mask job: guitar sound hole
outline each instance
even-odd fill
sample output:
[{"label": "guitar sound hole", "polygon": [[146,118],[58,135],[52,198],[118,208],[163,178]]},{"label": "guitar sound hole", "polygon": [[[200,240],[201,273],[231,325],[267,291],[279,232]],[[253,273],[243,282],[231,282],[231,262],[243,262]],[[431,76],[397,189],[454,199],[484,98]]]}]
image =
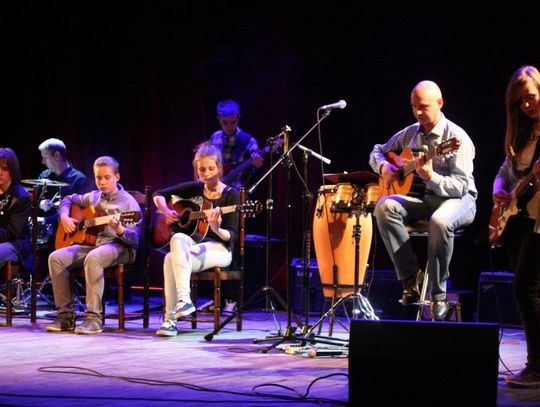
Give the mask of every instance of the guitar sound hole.
[{"label": "guitar sound hole", "polygon": [[189,208],[182,211],[179,217],[179,221],[178,222],[179,226],[183,228],[187,226],[190,222],[190,216],[192,212],[192,210],[193,209]]}]

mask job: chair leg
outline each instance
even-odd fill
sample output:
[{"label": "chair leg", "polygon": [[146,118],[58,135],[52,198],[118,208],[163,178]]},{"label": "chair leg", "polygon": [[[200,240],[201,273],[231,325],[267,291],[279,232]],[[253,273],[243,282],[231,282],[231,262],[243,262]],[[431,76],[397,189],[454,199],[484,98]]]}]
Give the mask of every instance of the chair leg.
[{"label": "chair leg", "polygon": [[243,296],[243,283],[241,279],[239,282],[239,302],[237,307],[236,322],[236,329],[238,332],[242,331],[242,316]]},{"label": "chair leg", "polygon": [[30,290],[31,294],[30,303],[30,313],[31,323],[35,323],[37,319],[37,282],[35,276],[31,274],[30,276],[31,286]]},{"label": "chair leg", "polygon": [[423,272],[423,277],[422,286],[420,294],[420,298],[418,302],[418,309],[416,319],[416,321],[421,321],[424,311],[424,309],[428,304],[426,300],[427,292],[428,287],[429,283],[428,267],[427,262],[425,268]]},{"label": "chair leg", "polygon": [[6,269],[6,326],[11,327],[12,325],[12,318],[13,306],[12,301],[13,297],[12,288],[12,280],[14,272],[15,266],[13,266],[11,262],[8,262]]},{"label": "chair leg", "polygon": [[116,277],[118,286],[117,289],[118,316],[118,327],[120,331],[125,331],[125,315],[124,292],[124,264],[119,264],[116,269]]},{"label": "chair leg", "polygon": [[198,283],[195,281],[191,280],[190,284],[191,286],[191,296],[193,303],[195,307],[195,311],[191,314],[191,325],[192,329],[196,329],[197,327],[197,309],[198,289]]},{"label": "chair leg", "polygon": [[149,316],[150,312],[149,305],[149,298],[150,294],[149,285],[149,280],[148,275],[147,268],[145,268],[144,275],[143,301],[143,325],[144,329],[149,327]]},{"label": "chair leg", "polygon": [[221,304],[221,268],[216,267],[214,271],[214,325],[214,329],[217,330],[220,324]]}]

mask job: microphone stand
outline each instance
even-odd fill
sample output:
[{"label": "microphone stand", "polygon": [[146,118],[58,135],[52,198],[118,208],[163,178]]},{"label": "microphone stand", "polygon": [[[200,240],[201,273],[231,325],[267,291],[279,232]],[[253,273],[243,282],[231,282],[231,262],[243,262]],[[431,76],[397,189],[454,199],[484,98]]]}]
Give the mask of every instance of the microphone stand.
[{"label": "microphone stand", "polygon": [[290,200],[290,165],[291,167],[290,155],[293,150],[325,119],[330,115],[332,109],[326,109],[324,114],[317,120],[315,124],[286,151],[282,155],[267,171],[247,192],[252,193],[257,187],[277,166],[283,162],[285,166],[287,176],[285,221],[286,223],[286,236],[285,259],[285,264],[288,269],[287,276],[287,326],[283,335],[273,336],[262,339],[255,339],[254,343],[265,341],[275,341],[269,346],[264,346],[261,353],[267,353],[274,348],[286,341],[291,341],[295,342],[299,340],[295,333],[296,328],[292,328],[292,304],[291,300],[292,286],[291,270],[289,257],[290,247],[290,211],[291,207]]},{"label": "microphone stand", "polygon": [[[288,305],[280,295],[270,284],[269,278],[271,258],[272,226],[272,219],[273,203],[272,192],[273,184],[271,172],[267,172],[264,176],[268,175],[268,184],[266,206],[267,214],[266,221],[267,225],[266,242],[266,248],[265,257],[266,255],[265,285],[258,290],[236,310],[223,320],[221,324],[215,329],[204,337],[206,341],[211,341],[215,335],[219,333],[223,327],[236,318],[237,314],[244,311],[252,303],[263,293],[265,294],[265,312],[271,311],[277,333],[281,337],[281,328],[275,314],[277,310],[276,302],[281,306],[283,310],[288,310]],[[268,139],[268,144],[272,147],[278,138],[290,131],[290,126],[284,126],[281,133]],[[273,169],[272,163],[274,148],[270,148],[270,164]],[[301,320],[297,320],[297,323],[301,324]],[[265,340],[270,339],[267,336]]]}]

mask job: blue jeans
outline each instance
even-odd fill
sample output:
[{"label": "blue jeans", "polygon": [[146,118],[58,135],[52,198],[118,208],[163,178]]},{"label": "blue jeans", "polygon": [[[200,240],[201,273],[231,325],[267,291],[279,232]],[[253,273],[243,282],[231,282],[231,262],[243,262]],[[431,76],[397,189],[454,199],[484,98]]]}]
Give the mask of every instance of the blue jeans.
[{"label": "blue jeans", "polygon": [[410,237],[404,225],[424,219],[429,219],[428,235],[428,273],[430,284],[429,288],[432,300],[446,300],[446,282],[449,276],[449,266],[453,252],[454,231],[473,222],[476,212],[476,206],[475,199],[469,193],[462,198],[445,198],[434,195],[427,194],[420,198],[401,195],[393,195],[382,198],[377,202],[374,213],[380,233],[397,273],[398,279],[403,280],[411,276],[419,270],[418,260],[412,249]]},{"label": "blue jeans", "polygon": [[4,242],[0,243],[0,267],[2,267],[9,261],[17,261],[18,259],[17,249],[15,247],[11,242]]}]

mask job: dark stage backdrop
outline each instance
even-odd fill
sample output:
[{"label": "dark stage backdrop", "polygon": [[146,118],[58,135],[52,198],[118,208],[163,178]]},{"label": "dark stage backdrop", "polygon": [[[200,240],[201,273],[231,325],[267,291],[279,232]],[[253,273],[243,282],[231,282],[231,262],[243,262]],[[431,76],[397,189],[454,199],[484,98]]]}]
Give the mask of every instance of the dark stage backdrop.
[{"label": "dark stage backdrop", "polygon": [[[413,122],[409,101],[410,90],[420,79],[433,79],[443,88],[446,115],[467,130],[477,147],[476,176],[480,193],[477,218],[455,255],[454,278],[464,285],[474,285],[481,270],[507,267],[490,264],[490,251],[487,242],[487,223],[491,206],[491,182],[503,157],[504,111],[504,87],[514,69],[523,64],[540,64],[537,46],[537,3],[519,3],[519,8],[476,1],[391,6],[384,2],[297,1],[283,2],[206,2],[163,1],[138,5],[134,3],[83,3],[22,1],[13,6],[3,6],[1,27],[3,56],[1,84],[4,95],[2,145],[14,147],[21,160],[24,178],[35,178],[42,169],[37,144],[49,137],[59,137],[67,143],[72,164],[91,176],[92,160],[103,154],[113,155],[121,162],[122,183],[129,189],[157,188],[192,178],[191,162],[194,146],[218,128],[214,105],[223,98],[234,98],[242,105],[241,127],[255,135],[262,146],[286,124],[292,127],[292,141],[298,140],[315,122],[317,107],[343,99],[347,101],[347,109],[334,111],[320,126],[320,140],[315,130],[302,143],[332,159],[325,172],[368,170],[368,156],[374,143],[385,141],[396,131]],[[272,232],[276,238],[285,236],[287,186],[290,185],[290,257],[299,257],[302,240],[302,189],[298,174],[302,172],[302,156],[298,150],[295,154],[289,183],[282,165],[273,174],[274,207]],[[308,187],[315,195],[322,182],[320,162],[310,157]],[[248,233],[266,234],[265,214],[248,223]],[[389,263],[380,244],[374,267],[385,267]],[[252,196],[265,202],[268,187],[265,180]]]}]

